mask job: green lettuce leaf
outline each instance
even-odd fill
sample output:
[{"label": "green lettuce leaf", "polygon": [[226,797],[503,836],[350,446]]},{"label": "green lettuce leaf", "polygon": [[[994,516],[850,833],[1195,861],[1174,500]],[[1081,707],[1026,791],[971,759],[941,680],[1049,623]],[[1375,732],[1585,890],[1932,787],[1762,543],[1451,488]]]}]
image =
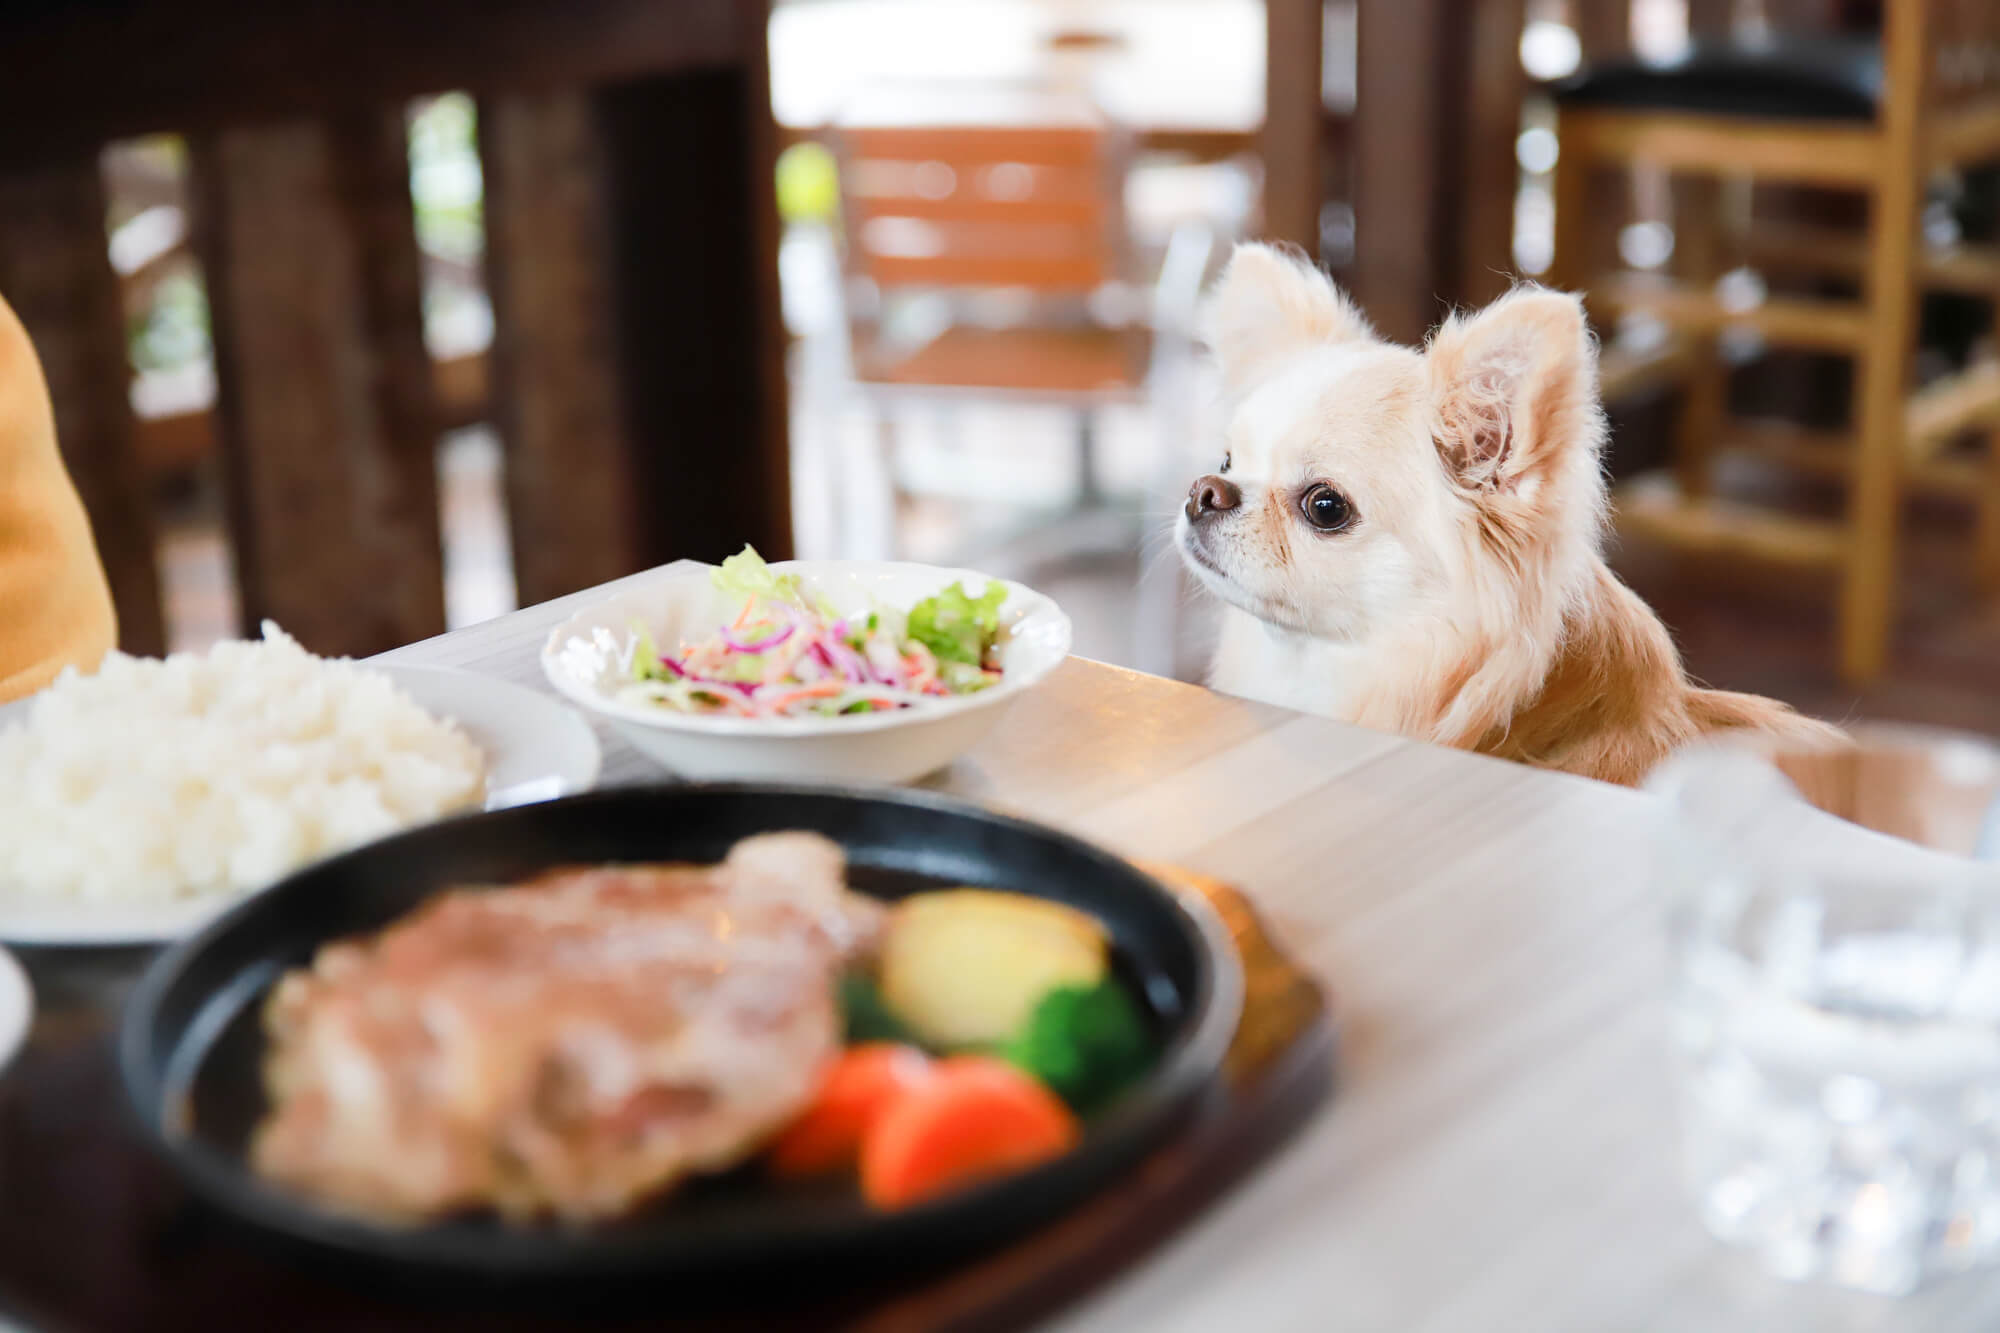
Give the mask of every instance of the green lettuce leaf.
[{"label": "green lettuce leaf", "polygon": [[993,579],[979,598],[973,599],[958,581],[933,597],[915,603],[907,616],[908,637],[924,644],[940,662],[979,665],[999,632],[999,610],[1007,595],[1005,585]]},{"label": "green lettuce leaf", "polygon": [[981,667],[961,662],[940,662],[939,678],[949,691],[955,694],[971,693],[987,688],[996,683],[995,679],[987,675]]},{"label": "green lettuce leaf", "polygon": [[631,623],[633,634],[633,650],[629,667],[632,680],[647,680],[671,681],[678,678],[660,664],[660,655],[649,629],[643,622],[635,619]]},{"label": "green lettuce leaf", "polygon": [[741,552],[724,560],[711,574],[712,585],[720,591],[747,599],[757,597],[805,604],[798,575],[776,573],[751,546],[747,545]]}]

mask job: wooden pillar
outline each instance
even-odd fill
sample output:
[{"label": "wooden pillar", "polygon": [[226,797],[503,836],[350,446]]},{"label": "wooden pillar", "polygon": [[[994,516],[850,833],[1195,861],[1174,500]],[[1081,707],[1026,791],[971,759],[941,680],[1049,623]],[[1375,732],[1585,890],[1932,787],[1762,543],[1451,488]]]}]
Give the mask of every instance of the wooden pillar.
[{"label": "wooden pillar", "polygon": [[612,293],[624,416],[637,449],[642,552],[650,564],[683,557],[718,561],[750,542],[771,559],[789,558],[792,544],[784,338],[777,268],[778,228],[775,195],[776,131],[768,88],[767,5],[755,0],[735,8],[742,59],[732,68],[650,77],[601,88],[592,96],[607,172],[611,260],[620,278]]},{"label": "wooden pillar", "polygon": [[1698,40],[1726,39],[1732,31],[1742,5],[1740,0],[1688,0],[1688,27],[1690,36]]},{"label": "wooden pillar", "polygon": [[1326,195],[1321,148],[1324,117],[1323,98],[1324,0],[1266,0],[1266,106],[1260,146],[1264,167],[1264,232],[1268,237],[1297,245],[1315,258],[1319,256],[1319,217]]},{"label": "wooden pillar", "polygon": [[641,569],[639,497],[631,483],[636,461],[619,402],[611,309],[612,275],[602,262],[609,236],[603,193],[603,166],[587,97],[579,91],[500,97],[480,103],[479,134],[484,172],[488,286],[495,313],[489,394],[503,447],[515,577],[521,605],[531,605]]},{"label": "wooden pillar", "polygon": [[95,153],[59,163],[16,169],[0,177],[0,291],[18,314],[36,348],[52,400],[59,446],[90,518],[117,611],[120,648],[150,656],[164,652],[165,638],[150,500],[136,456],[123,305],[107,251],[106,202]]},{"label": "wooden pillar", "polygon": [[1874,32],[1879,29],[1879,13],[1872,12],[1875,7],[1868,3],[1857,5],[1844,0],[1764,0],[1765,19],[1775,30],[1842,31]]},{"label": "wooden pillar", "polygon": [[1621,56],[1631,50],[1631,20],[1632,0],[1571,0],[1570,21],[1576,31],[1585,64]]},{"label": "wooden pillar", "polygon": [[1354,125],[1356,246],[1352,285],[1355,297],[1383,335],[1406,344],[1421,341],[1441,310],[1441,278],[1450,271],[1453,242],[1447,144],[1459,131],[1446,91],[1455,70],[1449,56],[1448,23],[1460,6],[1452,0],[1361,0],[1357,25],[1357,107]]},{"label": "wooden pillar", "polygon": [[[1848,499],[1850,536],[1841,605],[1840,660],[1843,678],[1859,684],[1878,675],[1886,662],[1895,623],[1897,548],[1905,457],[1905,414],[1917,313],[1912,271],[1918,244],[1923,177],[1915,155],[1889,153],[1871,195],[1869,255],[1864,284],[1870,331],[1861,355],[1857,408],[1858,452]],[[1924,6],[1888,5],[1885,20],[1886,82],[1880,120],[1889,143],[1914,144],[1921,128],[1924,64],[1929,47]]]},{"label": "wooden pillar", "polygon": [[[1561,262],[1565,283],[1587,291],[1596,277],[1616,265],[1618,235],[1633,214],[1633,182],[1623,169],[1589,168],[1580,172],[1581,179],[1572,183],[1571,198],[1581,200],[1580,217],[1573,222],[1559,219],[1558,226],[1570,251]],[[1585,65],[1620,59],[1631,52],[1631,0],[1574,0],[1574,18]],[[1557,206],[1563,207],[1559,188]]]},{"label": "wooden pillar", "polygon": [[1409,343],[1421,340],[1448,306],[1489,300],[1510,282],[1514,201],[1518,179],[1514,150],[1524,84],[1518,54],[1524,9],[1519,0],[1362,0],[1358,20],[1358,87],[1354,130],[1356,249],[1352,286],[1359,301],[1384,335]]},{"label": "wooden pillar", "polygon": [[748,4],[739,13],[749,73],[712,70],[640,78],[581,93],[493,99],[482,106],[481,140],[487,175],[488,265],[496,312],[494,404],[507,452],[517,583],[527,604],[676,558],[719,559],[750,543],[774,560],[791,554],[790,493],[782,326],[776,268],[775,141],[765,70],[763,5]]},{"label": "wooden pillar", "polygon": [[1464,88],[1457,170],[1464,192],[1458,207],[1456,279],[1449,295],[1461,305],[1481,305],[1504,293],[1512,284],[1516,271],[1513,249],[1514,216],[1521,175],[1515,151],[1528,81],[1518,53],[1526,16],[1525,0],[1478,0],[1467,15]]},{"label": "wooden pillar", "polygon": [[367,655],[440,632],[445,624],[435,457],[437,430],[430,366],[422,335],[421,289],[402,115],[389,109],[330,120],[224,132],[196,142],[193,158],[198,247],[210,293],[218,376],[218,424],[229,486],[231,533],[246,630],[271,617],[317,653]]}]

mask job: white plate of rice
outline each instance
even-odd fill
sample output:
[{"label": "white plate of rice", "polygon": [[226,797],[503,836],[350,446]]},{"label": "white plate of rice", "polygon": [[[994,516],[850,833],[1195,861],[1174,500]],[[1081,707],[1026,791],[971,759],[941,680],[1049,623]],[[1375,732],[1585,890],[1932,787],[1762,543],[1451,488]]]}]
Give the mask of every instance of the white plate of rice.
[{"label": "white plate of rice", "polygon": [[546,694],[477,673],[316,658],[267,623],[264,640],[221,643],[207,653],[146,660],[115,654],[92,676],[67,675],[41,694],[0,710],[0,941],[42,945],[140,944],[177,937],[300,866],[397,831],[458,813],[525,803],[589,789],[601,762],[595,736],[581,716]]}]

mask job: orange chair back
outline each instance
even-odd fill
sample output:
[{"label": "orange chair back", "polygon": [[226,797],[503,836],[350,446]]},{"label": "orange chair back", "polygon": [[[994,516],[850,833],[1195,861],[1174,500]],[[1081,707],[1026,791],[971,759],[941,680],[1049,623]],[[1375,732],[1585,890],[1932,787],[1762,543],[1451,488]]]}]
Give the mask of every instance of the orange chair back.
[{"label": "orange chair back", "polygon": [[1092,107],[1061,95],[1027,92],[1007,98],[954,98],[952,107],[916,96],[872,120],[844,119],[834,139],[840,159],[848,273],[870,280],[883,292],[913,288],[1018,288],[1039,294],[1080,295],[1124,277],[1123,138]]}]

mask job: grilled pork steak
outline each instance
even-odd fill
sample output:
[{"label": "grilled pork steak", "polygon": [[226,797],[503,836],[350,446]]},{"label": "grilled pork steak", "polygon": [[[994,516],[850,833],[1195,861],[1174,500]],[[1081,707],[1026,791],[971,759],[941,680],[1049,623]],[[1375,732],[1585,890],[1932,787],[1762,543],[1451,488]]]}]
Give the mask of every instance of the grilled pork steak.
[{"label": "grilled pork steak", "polygon": [[311,967],[286,975],[266,1003],[268,1116],[256,1132],[252,1157],[259,1172],[330,1207],[382,1220],[416,1221],[489,1206],[512,1219],[550,1214],[577,1221],[618,1215],[685,1176],[737,1163],[803,1107],[841,1036],[834,981],[845,960],[871,943],[881,910],[845,888],[841,849],[815,834],[785,833],[744,839],[719,866],[653,865],[560,869],[513,888],[448,890],[375,936],[325,945]]}]

